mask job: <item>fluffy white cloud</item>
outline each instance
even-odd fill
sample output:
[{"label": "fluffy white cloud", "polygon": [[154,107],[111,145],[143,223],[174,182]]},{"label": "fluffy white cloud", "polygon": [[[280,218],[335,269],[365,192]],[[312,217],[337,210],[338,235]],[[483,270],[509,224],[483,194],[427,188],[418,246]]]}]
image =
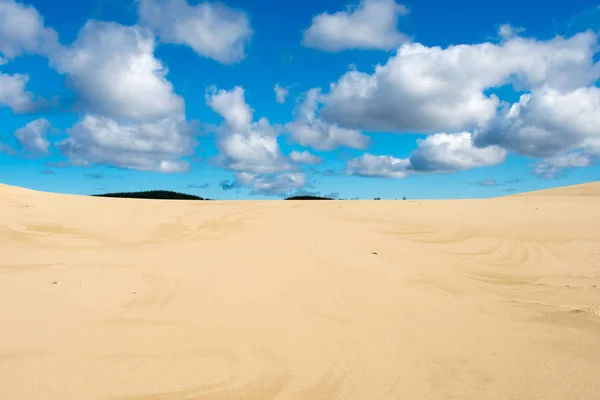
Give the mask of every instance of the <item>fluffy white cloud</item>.
[{"label": "fluffy white cloud", "polygon": [[479,132],[475,137],[475,143],[480,146],[499,145],[521,155],[536,157],[550,157],[568,152],[577,149],[582,149],[592,153],[600,150],[600,91],[599,87],[585,87],[567,92],[561,92],[552,88],[544,87],[522,96],[519,101],[506,110],[485,129]]},{"label": "fluffy white cloud", "polygon": [[245,101],[245,93],[243,87],[236,87],[229,91],[221,90],[211,87],[207,93],[207,102],[210,107],[224,118],[225,122],[219,127],[216,137],[216,145],[220,152],[216,160],[217,164],[230,170],[258,174],[268,174],[293,169],[289,161],[281,152],[277,141],[278,129],[269,123],[266,118],[262,118],[256,122],[252,122],[253,111]]},{"label": "fluffy white cloud", "polygon": [[339,11],[333,14],[324,13],[314,17],[311,26],[303,32],[303,45],[310,47],[331,52],[337,52],[348,49],[369,49],[390,50],[409,40],[407,36],[397,30],[397,26],[399,17],[408,14],[408,9],[404,6],[399,4],[394,0],[361,0],[357,5],[350,7],[345,11]]},{"label": "fluffy white cloud", "polygon": [[561,174],[563,170],[572,168],[585,167],[592,164],[592,160],[589,155],[582,153],[571,153],[558,156],[547,158],[535,164],[533,171],[534,174],[544,178],[554,178]]},{"label": "fluffy white cloud", "polygon": [[154,36],[149,30],[135,26],[126,27],[112,22],[89,21],[82,29],[73,45],[62,50],[51,59],[60,72],[67,74],[79,98],[78,106],[84,113],[82,120],[67,131],[69,137],[56,145],[74,163],[81,165],[92,163],[111,165],[126,168],[164,172],[178,172],[188,170],[188,164],[179,159],[191,153],[195,144],[185,119],[183,99],[174,93],[172,85],[166,78],[167,69],[154,56]]},{"label": "fluffy white cloud", "polygon": [[300,172],[296,172],[275,174],[265,174],[261,175],[245,172],[234,172],[235,180],[233,181],[226,180],[220,183],[221,188],[225,191],[242,188],[250,188],[250,195],[257,195],[280,196],[299,189],[307,185],[306,177],[304,173]]},{"label": "fluffy white cloud", "polygon": [[183,44],[189,46],[198,54],[218,61],[225,64],[232,64],[245,59],[245,49],[252,36],[252,29],[247,15],[242,11],[230,8],[220,3],[201,2],[195,5],[189,5],[186,0],[138,0],[138,11],[141,21],[154,30],[165,43]]},{"label": "fluffy white cloud", "polygon": [[300,152],[298,151],[292,151],[290,154],[290,158],[293,162],[297,163],[310,164],[318,164],[322,162],[322,158],[318,156],[312,154],[307,151]]},{"label": "fluffy white cloud", "polygon": [[187,133],[185,120],[174,117],[168,117],[154,121],[142,122],[138,121],[130,122],[115,120],[110,118],[88,114],[77,124],[67,131],[70,137],[56,144],[60,151],[77,165],[98,164],[103,164],[138,170],[164,172],[183,172],[189,169],[188,164],[178,158],[186,155],[190,155],[194,145],[192,137]]},{"label": "fluffy white cloud", "polygon": [[454,134],[441,133],[428,136],[425,140],[417,140],[418,146],[408,158],[401,159],[390,156],[377,156],[366,153],[362,156],[348,161],[346,170],[350,174],[355,175],[376,177],[402,178],[409,174],[428,173],[448,173],[485,166],[491,166],[503,162],[506,157],[506,151],[500,147],[494,146],[483,148],[478,148],[474,146],[471,133],[466,132]]},{"label": "fluffy white cloud", "polygon": [[282,87],[278,84],[276,84],[274,88],[274,90],[276,97],[276,102],[280,104],[284,104],[289,94],[289,90],[286,88]]},{"label": "fluffy white cloud", "polygon": [[342,146],[360,149],[366,148],[369,142],[369,138],[357,130],[343,128],[336,124],[326,122],[317,116],[317,110],[321,97],[320,89],[310,89],[305,95],[304,99],[296,108],[294,112],[295,117],[293,121],[285,125],[285,129],[289,133],[292,140],[306,147],[311,147],[317,150],[333,150]]},{"label": "fluffy white cloud", "polygon": [[49,152],[50,141],[45,137],[51,126],[50,122],[43,118],[40,119],[36,120],[29,123],[23,127],[16,130],[15,135],[20,145],[28,152],[32,154],[44,154]]},{"label": "fluffy white cloud", "polygon": [[18,74],[8,75],[0,72],[0,106],[7,106],[15,113],[21,113],[33,110],[35,107],[34,94],[26,90],[26,86],[29,80],[29,75]]},{"label": "fluffy white cloud", "polygon": [[123,26],[113,22],[88,21],[82,29],[72,46],[62,51],[52,59],[59,71],[67,74],[83,105],[80,106],[87,112],[113,118],[130,118],[142,120],[158,119],[182,110],[184,105],[183,99],[174,93],[172,84],[166,79],[167,70],[158,59],[154,57],[155,40],[151,31],[137,26]]},{"label": "fluffy white cloud", "polygon": [[497,146],[491,146],[479,148],[474,145],[471,133],[467,132],[453,134],[441,133],[428,136],[426,139],[417,141],[418,145],[417,149],[413,151],[409,158],[410,162],[410,168],[415,171],[430,172],[452,172],[462,170],[466,170],[479,167],[495,165],[501,163],[506,159],[507,151]]},{"label": "fluffy white cloud", "polygon": [[378,156],[366,153],[359,157],[347,161],[346,172],[352,175],[356,175],[370,177],[404,178],[407,174],[407,170],[410,166],[410,159],[401,159],[390,156]]},{"label": "fluffy white cloud", "polygon": [[303,187],[307,184],[305,174],[300,172],[294,173],[287,173],[275,175],[269,175],[256,178],[251,184],[251,194],[278,195],[284,195],[289,192]]},{"label": "fluffy white cloud", "polygon": [[0,0],[0,51],[6,58],[11,59],[24,54],[36,54],[49,55],[54,53],[60,47],[57,33],[52,29],[45,27],[43,19],[34,7],[22,4],[12,0]]},{"label": "fluffy white cloud", "polygon": [[[215,161],[217,165],[234,171],[235,177],[234,182],[226,181],[222,182],[221,186],[223,190],[245,187],[251,189],[251,194],[281,195],[293,190],[297,190],[307,184],[305,174],[294,170],[298,168],[286,157],[282,154],[277,141],[279,130],[276,126],[271,125],[265,117],[253,123],[253,111],[245,100],[245,93],[243,87],[236,87],[231,90],[221,90],[211,87],[207,92],[206,99],[209,106],[224,118],[224,123],[217,129],[216,140],[216,145],[219,151]],[[307,161],[307,155],[313,157],[308,153],[293,153],[294,158],[300,157]]]},{"label": "fluffy white cloud", "polygon": [[469,130],[483,126],[495,117],[500,101],[495,95],[486,94],[486,90],[510,83],[521,89],[549,86],[561,91],[572,90],[595,81],[600,74],[600,64],[594,64],[594,55],[597,50],[597,37],[591,32],[585,32],[569,38],[558,37],[545,41],[514,37],[499,44],[489,43],[451,46],[444,49],[437,47],[427,47],[421,44],[406,44],[399,48],[396,55],[390,58],[386,64],[377,66],[372,74],[351,70],[330,86],[330,92],[322,97],[325,106],[321,114],[325,120],[337,123],[347,128],[376,131],[427,133]]}]

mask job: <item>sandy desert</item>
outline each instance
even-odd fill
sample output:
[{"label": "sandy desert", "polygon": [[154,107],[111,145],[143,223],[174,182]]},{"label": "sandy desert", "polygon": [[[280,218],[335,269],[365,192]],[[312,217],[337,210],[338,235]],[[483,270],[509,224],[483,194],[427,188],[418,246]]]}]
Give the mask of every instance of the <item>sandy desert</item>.
[{"label": "sandy desert", "polygon": [[486,200],[402,201],[216,201],[202,202],[113,199],[44,193],[0,184],[0,400],[23,400],[153,400],[358,399],[362,400],[423,399],[600,399],[600,182]]}]

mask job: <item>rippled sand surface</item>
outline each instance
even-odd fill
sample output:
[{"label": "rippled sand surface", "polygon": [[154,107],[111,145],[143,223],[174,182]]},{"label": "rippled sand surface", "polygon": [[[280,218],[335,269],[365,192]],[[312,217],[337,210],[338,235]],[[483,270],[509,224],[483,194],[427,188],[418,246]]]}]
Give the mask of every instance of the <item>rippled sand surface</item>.
[{"label": "rippled sand surface", "polygon": [[78,400],[117,399],[128,400],[389,399],[600,399],[600,183],[583,185],[489,200],[420,201],[242,202],[186,202],[107,199],[43,193],[0,185],[0,399]]}]

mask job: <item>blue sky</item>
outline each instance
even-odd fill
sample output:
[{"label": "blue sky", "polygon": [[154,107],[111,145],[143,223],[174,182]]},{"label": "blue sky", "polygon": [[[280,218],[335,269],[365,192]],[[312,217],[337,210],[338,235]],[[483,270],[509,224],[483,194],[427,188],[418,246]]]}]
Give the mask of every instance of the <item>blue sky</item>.
[{"label": "blue sky", "polygon": [[[600,6],[594,1],[548,2],[543,5],[511,0],[502,2],[458,1],[329,0],[296,2],[227,0],[221,3],[176,0],[91,0],[77,3],[43,0],[26,1],[0,0],[0,182],[47,191],[86,194],[114,191],[169,189],[220,199],[271,199],[302,192],[353,198],[445,198],[488,197],[597,180],[600,176],[600,105],[598,41],[600,30]],[[284,89],[277,100],[275,87]]]}]

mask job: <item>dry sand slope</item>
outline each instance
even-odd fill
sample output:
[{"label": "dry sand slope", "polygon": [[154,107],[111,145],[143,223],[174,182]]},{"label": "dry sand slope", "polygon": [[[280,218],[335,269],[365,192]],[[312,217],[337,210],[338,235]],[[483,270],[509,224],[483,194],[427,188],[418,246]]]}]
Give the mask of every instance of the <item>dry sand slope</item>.
[{"label": "dry sand slope", "polygon": [[600,399],[600,183],[491,200],[432,201],[290,202],[169,202],[94,198],[49,194],[0,185],[0,399],[243,400],[266,399],[478,399]]}]

